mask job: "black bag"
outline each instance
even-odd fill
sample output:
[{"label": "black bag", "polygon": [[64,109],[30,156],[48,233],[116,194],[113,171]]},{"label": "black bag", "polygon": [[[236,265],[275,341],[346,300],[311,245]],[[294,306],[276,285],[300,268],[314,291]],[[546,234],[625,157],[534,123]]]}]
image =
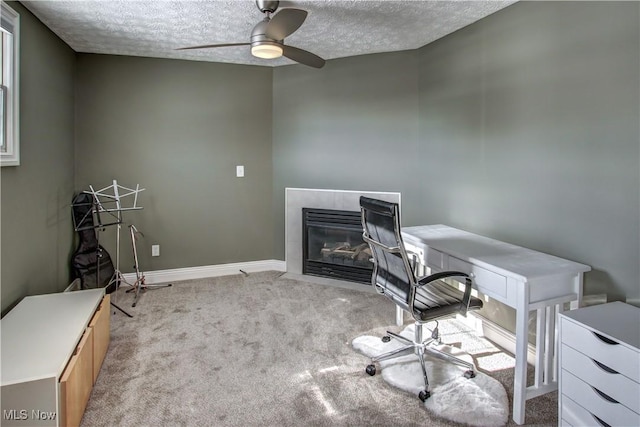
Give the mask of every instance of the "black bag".
[{"label": "black bag", "polygon": [[109,286],[109,282],[114,278],[115,270],[110,255],[98,242],[92,211],[93,207],[93,198],[88,193],[80,193],[73,198],[72,206],[74,227],[78,234],[80,240],[78,246],[71,259],[71,265],[72,279],[79,278],[81,282],[81,288],[86,289],[106,287],[105,293],[111,293],[117,289],[118,284],[115,279]]}]

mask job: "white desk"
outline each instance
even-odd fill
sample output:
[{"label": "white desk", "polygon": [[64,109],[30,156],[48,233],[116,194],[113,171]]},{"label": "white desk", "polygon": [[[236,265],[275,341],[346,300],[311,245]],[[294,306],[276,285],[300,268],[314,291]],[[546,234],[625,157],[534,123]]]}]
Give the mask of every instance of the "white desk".
[{"label": "white desk", "polygon": [[[470,274],[478,291],[516,309],[516,339],[513,408],[513,420],[519,424],[524,424],[526,400],[557,389],[557,370],[556,359],[557,349],[556,318],[566,302],[572,302],[572,307],[577,307],[582,299],[583,273],[590,271],[588,266],[442,225],[403,227],[402,232],[404,242],[407,249],[417,253],[420,263],[434,271],[449,270],[461,271]],[[527,373],[528,322],[530,311],[537,311],[535,381],[529,388],[526,383]]]}]

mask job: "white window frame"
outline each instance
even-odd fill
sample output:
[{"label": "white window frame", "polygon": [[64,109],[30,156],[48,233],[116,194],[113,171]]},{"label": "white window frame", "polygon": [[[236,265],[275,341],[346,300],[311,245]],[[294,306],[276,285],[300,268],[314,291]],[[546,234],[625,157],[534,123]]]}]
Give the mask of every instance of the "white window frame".
[{"label": "white window frame", "polygon": [[10,7],[3,1],[1,4],[2,31],[10,33],[13,36],[3,44],[2,49],[3,58],[2,65],[3,86],[5,86],[3,100],[3,115],[0,119],[3,120],[2,127],[4,132],[5,144],[6,149],[0,150],[0,166],[17,166],[20,164],[19,129],[19,48],[20,20],[19,14]]}]

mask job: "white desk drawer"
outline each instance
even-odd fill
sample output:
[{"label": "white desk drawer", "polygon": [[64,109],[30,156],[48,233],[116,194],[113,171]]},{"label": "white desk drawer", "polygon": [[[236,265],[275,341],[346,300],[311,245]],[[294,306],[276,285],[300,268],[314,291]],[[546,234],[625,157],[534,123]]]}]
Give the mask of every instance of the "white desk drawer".
[{"label": "white desk drawer", "polygon": [[588,411],[566,396],[563,396],[563,403],[561,417],[562,422],[561,423],[562,426],[577,426],[581,427],[592,426],[605,427],[605,424]]},{"label": "white desk drawer", "polygon": [[640,384],[631,380],[624,375],[610,371],[611,369],[601,362],[592,359],[572,348],[564,344],[561,349],[562,353],[562,368],[579,378],[583,378],[590,385],[595,387],[635,412],[640,413]]},{"label": "white desk drawer", "polygon": [[412,255],[415,255],[420,263],[428,267],[433,268],[437,271],[440,271],[444,269],[445,261],[445,255],[442,253],[432,248],[414,244],[410,241],[405,241],[405,248],[408,253],[410,259]]},{"label": "white desk drawer", "polygon": [[562,337],[563,343],[577,350],[592,359],[600,361],[610,368],[626,376],[632,380],[640,383],[640,353],[618,343],[612,343],[607,339],[584,327],[562,317]]},{"label": "white desk drawer", "polygon": [[461,260],[454,257],[450,257],[449,260],[448,270],[459,271],[469,274],[471,276],[475,286],[479,291],[494,297],[505,299],[507,296],[507,279],[503,276]]},{"label": "white desk drawer", "polygon": [[584,408],[589,408],[587,411],[596,416],[601,420],[610,425],[621,426],[636,426],[640,425],[640,414],[632,411],[620,403],[616,402],[599,392],[594,388],[572,374],[563,369],[561,372],[561,376],[563,399],[563,409],[565,404],[564,400],[568,397]]},{"label": "white desk drawer", "polygon": [[431,268],[434,268],[441,271],[444,267],[444,257],[443,253],[429,247],[426,248],[425,259],[426,265]]}]

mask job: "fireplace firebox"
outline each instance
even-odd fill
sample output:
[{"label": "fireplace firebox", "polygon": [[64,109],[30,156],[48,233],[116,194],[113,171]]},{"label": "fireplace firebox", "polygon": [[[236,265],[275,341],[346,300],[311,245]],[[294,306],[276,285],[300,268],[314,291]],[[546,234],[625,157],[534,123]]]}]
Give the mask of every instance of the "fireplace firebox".
[{"label": "fireplace firebox", "polygon": [[302,208],[303,220],[303,274],[319,276],[365,284],[370,284],[373,267],[370,248],[362,239],[363,232],[360,212],[309,208]]}]

